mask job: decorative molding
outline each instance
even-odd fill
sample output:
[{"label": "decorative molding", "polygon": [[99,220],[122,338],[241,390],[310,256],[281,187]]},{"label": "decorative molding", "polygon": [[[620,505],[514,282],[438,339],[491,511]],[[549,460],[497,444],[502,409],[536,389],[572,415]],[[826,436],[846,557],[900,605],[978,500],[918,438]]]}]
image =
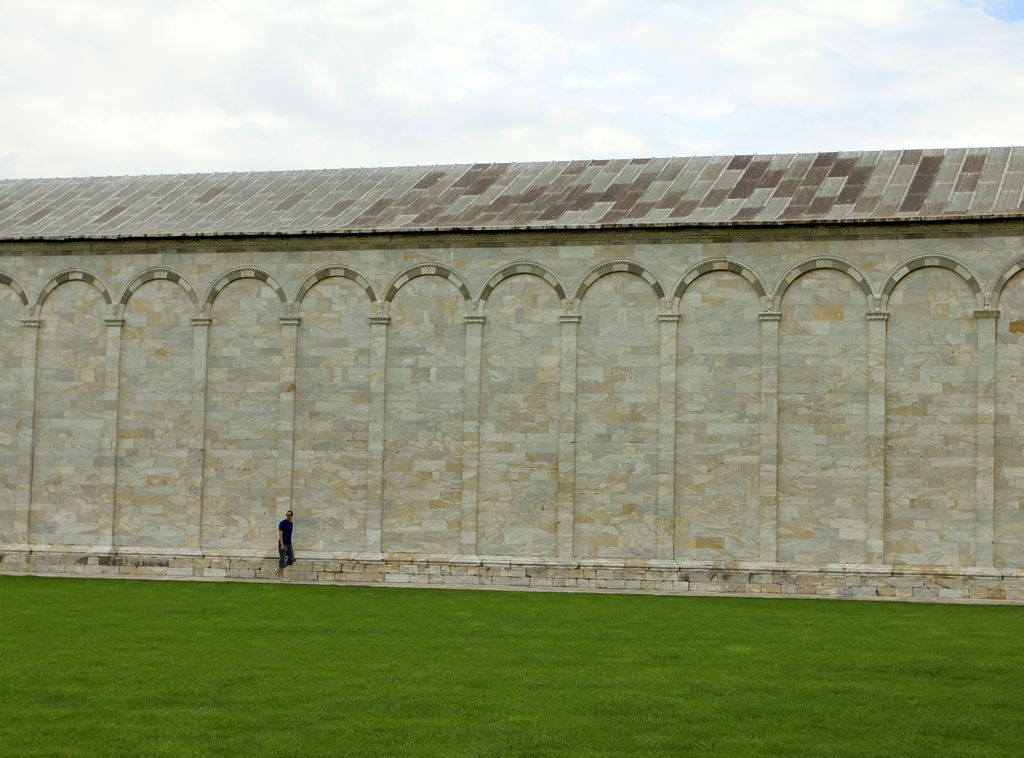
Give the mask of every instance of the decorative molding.
[{"label": "decorative molding", "polygon": [[486,301],[496,286],[506,279],[518,275],[531,275],[542,279],[552,286],[561,302],[566,299],[566,292],[552,271],[537,263],[528,261],[522,261],[506,265],[501,268],[489,278],[480,295],[480,300]]},{"label": "decorative molding", "polygon": [[771,296],[770,304],[778,305],[788,289],[796,280],[808,273],[815,271],[830,270],[839,271],[851,277],[857,284],[869,303],[874,303],[876,298],[866,274],[851,262],[835,256],[818,256],[806,260],[790,268],[779,282]]},{"label": "decorative molding", "polygon": [[156,251],[173,254],[180,251],[215,246],[219,249],[262,252],[294,248],[336,251],[372,247],[379,249],[412,248],[503,247],[527,244],[557,247],[580,244],[593,244],[596,237],[604,244],[690,241],[772,239],[874,239],[912,238],[1002,236],[1021,233],[1024,221],[1019,217],[966,217],[958,219],[887,219],[798,222],[758,225],[752,224],[688,226],[649,224],[643,227],[614,226],[604,227],[553,227],[538,229],[437,230],[371,232],[240,235],[199,234],[186,237],[105,237],[37,240],[13,239],[2,241],[5,248],[17,251],[52,252],[56,245],[90,254],[103,247],[126,247],[143,252]]},{"label": "decorative molding", "polygon": [[285,306],[288,302],[286,293],[274,277],[266,270],[253,266],[240,266],[226,272],[219,277],[209,289],[203,301],[204,306],[211,306],[217,297],[230,283],[243,279],[254,279],[262,282],[270,286],[278,296],[280,303]]},{"label": "decorative molding", "polygon": [[722,257],[704,260],[693,266],[683,274],[673,291],[673,298],[678,301],[683,295],[688,287],[699,278],[707,274],[715,272],[731,272],[741,276],[750,283],[758,297],[763,300],[766,295],[766,290],[759,278],[748,266],[734,259]]},{"label": "decorative molding", "polygon": [[141,272],[131,279],[121,292],[116,302],[121,306],[125,306],[136,291],[145,284],[152,281],[167,281],[179,285],[186,293],[194,305],[198,305],[198,297],[194,289],[183,275],[166,267],[154,267]]},{"label": "decorative molding", "polygon": [[81,281],[89,284],[96,288],[108,305],[113,305],[113,301],[105,284],[95,274],[77,268],[63,270],[51,277],[40,291],[35,301],[36,307],[41,307],[48,296],[60,285],[73,281]]},{"label": "decorative molding", "polygon": [[664,289],[657,277],[652,270],[643,264],[633,260],[623,259],[615,259],[602,262],[586,273],[575,290],[573,301],[580,302],[587,290],[598,280],[607,275],[615,273],[629,273],[640,277],[651,286],[659,300],[665,297]]},{"label": "decorative molding", "polygon": [[979,279],[973,271],[965,264],[953,257],[942,254],[929,254],[915,257],[899,265],[888,276],[882,289],[882,296],[886,301],[900,281],[914,271],[930,267],[946,269],[961,277],[974,293],[980,304],[984,299]]},{"label": "decorative molding", "polygon": [[376,302],[377,298],[374,289],[367,278],[358,271],[347,266],[341,265],[334,265],[321,268],[308,275],[299,286],[292,300],[293,303],[301,303],[305,296],[317,283],[330,278],[344,278],[355,282],[367,295],[371,302]]},{"label": "decorative molding", "polygon": [[3,272],[0,272],[0,285],[5,285],[11,288],[24,306],[29,306],[29,300],[27,294],[21,284],[12,276]]},{"label": "decorative molding", "polygon": [[426,262],[410,266],[397,275],[388,286],[383,300],[390,303],[404,285],[413,279],[423,276],[436,276],[449,281],[456,286],[467,302],[471,302],[472,298],[469,290],[462,276],[449,266],[443,264]]}]

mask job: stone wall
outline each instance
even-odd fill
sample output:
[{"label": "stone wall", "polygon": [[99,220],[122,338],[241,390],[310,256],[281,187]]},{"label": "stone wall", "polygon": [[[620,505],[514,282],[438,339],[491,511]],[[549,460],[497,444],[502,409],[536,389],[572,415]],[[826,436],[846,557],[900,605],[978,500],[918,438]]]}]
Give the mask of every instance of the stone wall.
[{"label": "stone wall", "polygon": [[7,243],[0,250],[0,561],[2,570],[143,570],[174,575],[263,570],[272,555],[277,519],[295,509],[300,565],[309,578],[394,581],[397,576],[473,577],[468,582],[594,588],[599,577],[571,572],[627,572],[636,589],[731,589],[883,594],[909,580],[952,582],[957,593],[1020,598],[1024,587],[1024,468],[1019,461],[1024,437],[1024,253],[1021,223],[677,232],[621,232],[284,239]]}]

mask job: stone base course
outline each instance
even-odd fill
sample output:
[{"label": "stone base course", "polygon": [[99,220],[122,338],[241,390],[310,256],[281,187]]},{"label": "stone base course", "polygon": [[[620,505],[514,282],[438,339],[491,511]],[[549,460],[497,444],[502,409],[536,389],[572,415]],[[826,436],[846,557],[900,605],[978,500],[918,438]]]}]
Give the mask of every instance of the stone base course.
[{"label": "stone base course", "polygon": [[[1024,571],[989,569],[952,570],[932,567],[844,565],[794,567],[767,563],[721,565],[660,560],[569,560],[447,555],[377,554],[300,554],[294,566],[288,569],[288,578],[302,582],[536,590],[612,591],[660,594],[727,594],[836,598],[880,598],[941,601],[976,600],[1011,604],[1024,603]],[[179,579],[276,580],[277,556],[232,551],[165,554],[105,550],[13,549],[0,554],[0,574],[17,575],[113,576]]]}]

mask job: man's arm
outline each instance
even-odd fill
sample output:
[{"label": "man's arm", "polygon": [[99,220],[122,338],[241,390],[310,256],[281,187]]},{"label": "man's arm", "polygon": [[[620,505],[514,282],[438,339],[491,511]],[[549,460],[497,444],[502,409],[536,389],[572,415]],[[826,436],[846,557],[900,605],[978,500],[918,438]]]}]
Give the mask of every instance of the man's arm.
[{"label": "man's arm", "polygon": [[283,539],[283,530],[279,528],[279,548],[283,548],[285,547]]}]

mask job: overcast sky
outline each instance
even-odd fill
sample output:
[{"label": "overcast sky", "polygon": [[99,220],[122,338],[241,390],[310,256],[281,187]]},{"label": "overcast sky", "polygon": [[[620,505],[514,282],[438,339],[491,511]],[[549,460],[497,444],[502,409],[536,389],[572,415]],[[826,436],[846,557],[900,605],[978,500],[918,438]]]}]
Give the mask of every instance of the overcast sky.
[{"label": "overcast sky", "polygon": [[599,158],[1024,144],[1024,0],[477,0],[0,0],[0,178],[256,170]]}]

